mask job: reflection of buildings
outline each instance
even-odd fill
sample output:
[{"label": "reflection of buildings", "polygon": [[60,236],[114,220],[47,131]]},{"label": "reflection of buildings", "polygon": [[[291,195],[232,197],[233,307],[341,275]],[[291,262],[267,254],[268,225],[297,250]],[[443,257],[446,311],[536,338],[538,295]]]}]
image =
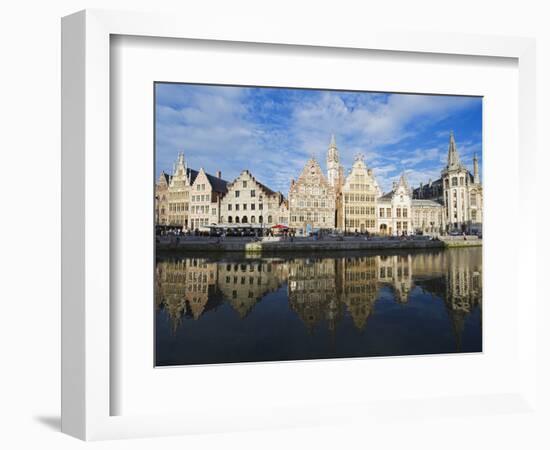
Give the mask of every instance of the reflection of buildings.
[{"label": "reflection of buildings", "polygon": [[331,258],[303,258],[289,261],[288,290],[289,304],[302,320],[310,332],[315,325],[322,321],[326,320],[330,330],[334,330],[337,322],[341,316],[341,309],[336,294],[336,260]]},{"label": "reflection of buildings", "polygon": [[190,258],[174,261],[162,261],[157,263],[157,283],[156,302],[157,306],[163,306],[171,319],[174,330],[180,325],[182,315],[189,315],[197,320],[204,311],[217,284],[217,265],[200,258]]},{"label": "reflection of buildings", "polygon": [[289,306],[299,317],[310,332],[317,326],[326,326],[331,332],[335,331],[339,323],[348,316],[357,330],[363,330],[374,313],[379,290],[383,287],[390,287],[396,302],[403,304],[408,303],[415,288],[444,301],[456,338],[457,346],[459,350],[466,318],[477,308],[481,309],[482,287],[481,247],[413,254],[405,253],[369,256],[363,255],[339,257],[262,258],[244,259],[229,261],[210,262],[203,258],[192,258],[158,262],[156,272],[156,306],[166,309],[175,330],[180,324],[183,317],[196,320],[225,300],[236,311],[241,319],[246,318],[268,293],[275,291],[286,283]]},{"label": "reflection of buildings", "polygon": [[379,267],[378,271],[380,283],[389,284],[393,289],[396,296],[396,300],[401,303],[407,303],[409,294],[412,288],[413,283],[412,278],[412,258],[410,254],[406,254],[402,255],[382,256],[377,257]]},{"label": "reflection of buildings", "polygon": [[457,338],[457,345],[460,349],[461,340],[460,338],[463,334],[465,318],[478,305],[481,310],[482,288],[482,270],[481,263],[475,264],[470,253],[452,251],[448,253],[449,259],[446,276],[446,292],[445,301],[452,318],[455,334]]},{"label": "reflection of buildings", "polygon": [[458,351],[461,347],[461,339],[464,329],[466,317],[477,307],[482,311],[482,248],[470,248],[460,250],[456,249],[443,252],[422,254],[414,258],[413,267],[416,279],[415,283],[427,292],[431,293],[443,299],[452,322]]},{"label": "reflection of buildings", "polygon": [[377,297],[378,285],[377,262],[377,257],[366,257],[342,258],[338,260],[341,270],[341,278],[342,282],[339,291],[339,298],[346,306],[356,328],[361,330],[365,327],[367,319],[373,310],[375,301]]},{"label": "reflection of buildings", "polygon": [[251,310],[267,293],[275,291],[283,282],[286,278],[286,264],[275,261],[267,260],[258,260],[250,262],[235,262],[219,263],[218,268],[218,286],[220,291],[230,304],[238,313],[241,318],[246,317]]}]

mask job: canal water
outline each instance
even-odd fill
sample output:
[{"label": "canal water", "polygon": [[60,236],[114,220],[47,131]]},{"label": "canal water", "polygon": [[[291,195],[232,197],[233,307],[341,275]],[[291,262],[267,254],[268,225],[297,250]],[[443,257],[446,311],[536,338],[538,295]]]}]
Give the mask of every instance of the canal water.
[{"label": "canal water", "polygon": [[227,253],[216,255],[203,253],[158,257],[156,265],[155,312],[155,360],[157,366],[264,361],[473,352],[482,352],[482,248],[478,247],[435,251],[367,252],[296,254],[257,257]]}]

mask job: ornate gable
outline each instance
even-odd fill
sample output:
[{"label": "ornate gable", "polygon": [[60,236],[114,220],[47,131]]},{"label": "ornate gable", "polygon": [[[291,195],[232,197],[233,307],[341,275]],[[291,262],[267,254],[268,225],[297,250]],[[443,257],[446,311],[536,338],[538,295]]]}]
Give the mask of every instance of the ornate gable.
[{"label": "ornate gable", "polygon": [[333,189],[326,179],[318,162],[314,159],[309,159],[305,165],[296,183],[291,188],[291,190],[295,190],[301,185],[313,185],[317,186],[324,187],[332,191]]}]

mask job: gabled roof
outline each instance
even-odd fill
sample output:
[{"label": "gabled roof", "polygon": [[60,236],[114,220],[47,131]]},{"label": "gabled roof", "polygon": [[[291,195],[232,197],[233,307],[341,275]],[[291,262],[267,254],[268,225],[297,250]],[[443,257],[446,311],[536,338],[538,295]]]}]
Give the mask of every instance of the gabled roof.
[{"label": "gabled roof", "polygon": [[199,172],[193,169],[187,168],[187,177],[189,181],[189,183],[191,186],[194,182]]},{"label": "gabled roof", "polygon": [[227,191],[228,182],[227,181],[207,173],[205,173],[206,176],[212,187],[212,190],[219,193],[226,193]]},{"label": "gabled roof", "polygon": [[[218,193],[225,194],[227,191],[228,182],[211,174],[207,173],[202,169],[201,169],[204,173],[208,180],[211,186],[213,191]],[[191,186],[194,183],[197,177],[200,172],[193,169],[187,168],[187,175]]]},{"label": "gabled roof", "polygon": [[297,188],[295,187],[306,178],[307,178],[312,168],[316,176],[319,177],[319,182],[330,190],[334,189],[330,184],[326,178],[318,162],[314,158],[310,158],[306,163],[299,176],[295,184],[291,186],[291,191]]}]

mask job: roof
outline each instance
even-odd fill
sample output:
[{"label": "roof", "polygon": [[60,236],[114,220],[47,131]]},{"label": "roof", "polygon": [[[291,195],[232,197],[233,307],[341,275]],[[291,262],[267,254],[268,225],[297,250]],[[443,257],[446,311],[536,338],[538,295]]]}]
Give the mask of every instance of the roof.
[{"label": "roof", "polygon": [[268,196],[274,195],[277,194],[276,192],[269,188],[265,185],[259,182],[254,178],[256,182],[260,187],[261,189],[265,191]]},{"label": "roof", "polygon": [[440,207],[444,206],[442,204],[438,202],[433,200],[419,199],[412,199],[412,205],[415,206],[425,206]]},{"label": "roof", "polygon": [[387,193],[382,195],[382,196],[378,198],[378,201],[386,202],[390,202],[393,197],[394,193],[394,191],[391,191]]},{"label": "roof", "polygon": [[228,183],[227,181],[220,178],[218,178],[212,175],[205,172],[205,174],[212,187],[212,190],[219,193],[226,193],[227,191],[227,187]]},{"label": "roof", "polygon": [[280,192],[276,192],[271,189],[264,184],[258,181],[251,172],[247,169],[244,169],[234,181],[229,183],[227,187],[228,189],[240,178],[243,173],[247,173],[252,179],[259,187],[260,189],[264,191],[266,195],[270,196],[277,195],[281,195],[282,198],[284,198],[282,194]]},{"label": "roof", "polygon": [[193,169],[187,168],[187,175],[189,182],[190,185],[192,185],[197,176],[199,172]]}]

